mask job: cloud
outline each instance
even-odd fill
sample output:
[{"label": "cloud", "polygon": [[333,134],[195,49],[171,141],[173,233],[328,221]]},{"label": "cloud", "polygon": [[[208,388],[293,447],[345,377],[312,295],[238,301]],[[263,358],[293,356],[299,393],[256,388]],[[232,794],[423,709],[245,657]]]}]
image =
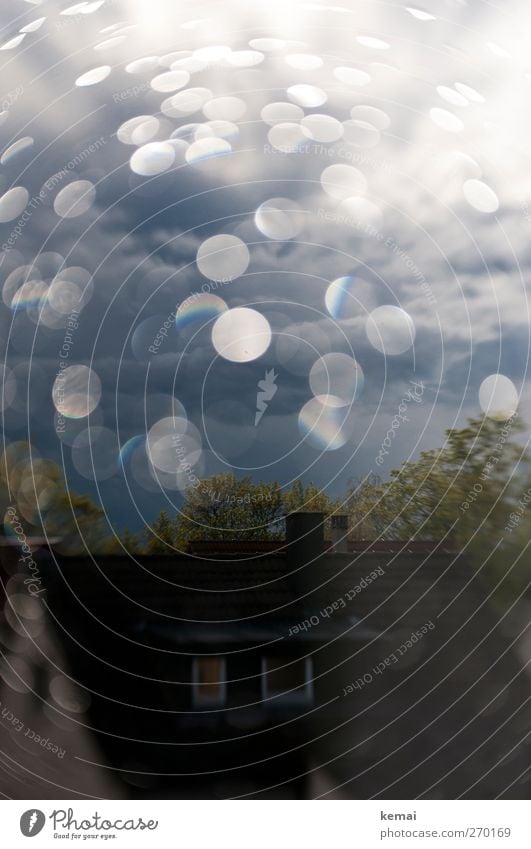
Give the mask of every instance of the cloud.
[{"label": "cloud", "polygon": [[[22,90],[5,121],[5,149],[28,135],[35,143],[2,164],[2,192],[12,185],[25,186],[34,204],[0,269],[3,286],[12,270],[30,264],[44,252],[62,255],[66,266],[81,266],[93,274],[94,294],[80,314],[70,361],[92,365],[102,382],[104,423],[125,438],[144,431],[146,409],[158,395],[176,395],[204,437],[203,413],[218,430],[227,420],[223,405],[233,412],[229,441],[254,474],[308,475],[333,489],[359,471],[369,470],[396,400],[410,379],[424,379],[432,394],[397,441],[395,462],[440,439],[446,425],[478,412],[477,391],[485,376],[499,370],[523,387],[523,409],[528,410],[527,366],[529,311],[527,295],[531,261],[531,184],[521,140],[527,138],[529,118],[514,103],[526,102],[529,92],[522,26],[490,9],[451,4],[429,24],[414,19],[405,9],[344,3],[345,12],[237,2],[208,8],[202,21],[191,22],[174,3],[107,2],[98,13],[67,18],[52,10],[42,31],[28,35],[23,51],[6,51],[4,71]],[[190,70],[195,97],[232,97],[245,101],[246,113],[230,125],[213,125],[230,138],[232,155],[187,164],[177,142],[175,167],[149,178],[133,173],[128,162],[136,146],[123,144],[115,133],[126,120],[143,114],[155,118],[144,130],[146,142],[166,142],[177,129],[182,138],[214,132],[200,108],[178,118],[164,102],[172,93],[153,92],[149,80],[181,60]],[[314,360],[331,351],[353,352],[365,374],[365,392],[355,403],[356,429],[345,447],[322,457],[307,444],[299,445],[298,412],[311,395],[307,376]],[[222,297],[230,308],[251,305],[269,318],[274,334],[270,348],[257,362],[235,365],[217,357],[210,338],[212,322],[177,332],[171,317],[182,300],[201,292]],[[14,313],[4,304],[0,309],[0,323],[9,367],[31,362],[45,394],[34,434],[43,452],[58,453],[50,393],[66,327],[44,326],[34,305]],[[324,113],[344,123],[345,137],[329,143],[303,138],[298,152],[283,153],[273,146],[260,112],[267,103],[293,101],[292,85],[314,86],[307,96],[328,100],[305,111]],[[238,279],[214,283],[201,274],[194,260],[203,240],[220,233],[233,234],[249,245],[250,265]],[[386,303],[407,310],[417,330],[413,350],[386,358],[371,346],[366,333],[367,315]],[[291,199],[302,208],[303,229],[291,240],[273,242],[257,228],[254,216],[259,204],[276,196]],[[82,216],[60,219],[53,208],[58,192],[77,180],[89,180],[96,188],[95,202]],[[251,440],[242,415],[255,415],[256,383],[272,366],[278,373],[278,393]],[[246,57],[218,49],[254,50],[241,35],[259,24],[283,43],[253,67],[239,67]],[[331,280],[352,275],[355,304],[341,322],[328,315],[324,296]],[[343,186],[355,178],[345,170],[337,186],[324,191],[320,176],[332,164],[361,171],[359,198],[343,203]],[[483,181],[498,197],[499,209],[489,214],[472,207],[464,189],[469,180]],[[143,55],[146,40],[161,58],[158,69],[130,74],[125,67]],[[113,71],[101,84],[80,89],[74,82],[82,73],[108,61]],[[123,9],[129,22],[121,42],[95,51],[106,27],[118,23]],[[348,66],[369,76],[367,85],[346,85],[335,69]],[[318,56],[315,69],[298,70],[285,57],[299,53]],[[23,409],[6,413],[6,426],[19,436],[24,430]],[[6,39],[17,32],[20,4],[8,3]],[[389,48],[379,51],[355,39],[360,32],[377,33]],[[158,354],[143,356],[153,335],[170,318]],[[5,243],[19,222],[0,224]],[[358,114],[371,115],[376,126],[354,123]],[[488,44],[511,47],[512,59]],[[217,52],[189,54],[216,43]],[[118,484],[107,484],[114,500]],[[17,404],[26,385],[21,377]],[[522,5],[509,4],[521,17]]]}]

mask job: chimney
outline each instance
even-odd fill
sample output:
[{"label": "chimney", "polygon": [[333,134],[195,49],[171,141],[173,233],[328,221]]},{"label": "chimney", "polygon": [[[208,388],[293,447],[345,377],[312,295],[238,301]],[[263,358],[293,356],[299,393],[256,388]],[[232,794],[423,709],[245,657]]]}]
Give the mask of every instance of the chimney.
[{"label": "chimney", "polygon": [[332,543],[330,551],[334,553],[347,553],[348,549],[348,515],[344,514],[335,514],[331,516],[331,541]]},{"label": "chimney", "polygon": [[287,552],[290,563],[291,569],[303,568],[322,555],[324,550],[324,513],[295,512],[286,516],[286,534]]}]

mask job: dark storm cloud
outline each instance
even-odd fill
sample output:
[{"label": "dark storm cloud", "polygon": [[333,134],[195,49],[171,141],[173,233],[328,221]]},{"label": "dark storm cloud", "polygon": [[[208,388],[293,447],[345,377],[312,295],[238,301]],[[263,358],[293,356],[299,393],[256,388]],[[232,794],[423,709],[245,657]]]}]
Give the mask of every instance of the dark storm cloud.
[{"label": "dark storm cloud", "polygon": [[[447,138],[428,118],[429,109],[440,103],[433,86],[462,79],[481,86],[462,51],[469,47],[463,30],[447,21],[429,31],[403,19],[402,10],[389,8],[386,29],[404,34],[408,48],[399,39],[388,66],[363,50],[357,61],[372,72],[376,88],[342,93],[320,110],[345,118],[353,105],[366,102],[387,110],[392,125],[376,149],[352,151],[339,142],[332,158],[322,145],[310,147],[299,156],[266,151],[267,132],[259,120],[260,106],[272,99],[285,99],[285,70],[277,60],[265,82],[260,75],[232,82],[228,73],[210,66],[190,84],[211,86],[215,93],[251,88],[250,105],[234,155],[191,167],[181,166],[150,180],[132,173],[128,161],[135,147],[123,145],[116,137],[118,126],[131,117],[158,113],[161,123],[157,138],[165,139],[177,124],[158,112],[165,95],[149,90],[147,78],[126,74],[122,65],[134,56],[118,52],[112,75],[98,87],[74,88],[76,76],[107,60],[92,50],[104,26],[117,20],[112,8],[71,21],[52,13],[67,4],[44,4],[51,12],[32,49],[20,56],[8,56],[10,77],[24,89],[1,132],[3,149],[22,135],[36,138],[31,153],[2,168],[3,186],[22,183],[35,198],[52,176],[61,175],[32,212],[31,219],[14,245],[23,265],[43,251],[58,251],[69,265],[85,266],[94,276],[94,295],[80,317],[71,353],[71,363],[90,363],[104,386],[101,407],[106,427],[118,429],[120,442],[145,431],[144,395],[175,394],[199,429],[205,414],[214,428],[228,426],[251,443],[233,463],[255,468],[257,475],[295,477],[310,466],[309,475],[321,483],[339,476],[331,488],[343,486],[348,478],[371,470],[389,420],[411,380],[423,380],[429,389],[397,441],[393,464],[439,439],[465,398],[461,418],[477,411],[477,390],[484,376],[501,370],[527,391],[524,355],[528,348],[525,288],[531,263],[531,245],[524,203],[527,191],[493,168],[488,149],[481,162],[501,197],[497,219],[472,210],[462,195],[463,171],[450,160],[458,146],[480,157],[491,107],[469,107],[464,134]],[[356,426],[352,443],[323,457],[305,443],[276,466],[273,461],[277,445],[298,445],[297,413],[311,396],[307,371],[282,356],[281,334],[287,331],[316,346],[315,356],[351,349],[365,373],[365,392],[355,404]],[[158,355],[145,353],[156,331],[188,296],[207,291],[224,299],[230,307],[253,305],[272,320],[272,347],[253,363],[233,364],[216,357],[208,327],[179,333],[171,322]],[[31,413],[32,436],[44,454],[59,455],[50,395],[65,330],[38,326],[23,312],[14,315],[3,305],[0,315],[3,337],[11,331],[8,360],[11,367],[30,361],[40,377]],[[371,229],[338,214],[337,202],[324,194],[318,181],[324,168],[333,163],[355,165],[367,176],[367,195],[381,208],[382,220]],[[194,259],[203,240],[220,232],[237,235],[249,245],[251,261],[246,273],[229,284],[215,284],[200,273]],[[370,345],[365,330],[366,315],[382,304],[400,305],[411,314],[416,328],[415,350],[387,359]],[[303,209],[305,227],[296,240],[276,243],[265,238],[254,224],[254,212],[262,201],[279,196],[294,199]],[[80,178],[96,184],[97,200],[79,219],[59,220],[52,209],[57,190]],[[329,282],[345,274],[355,277],[356,313],[338,325],[327,313],[324,297]],[[254,416],[258,382],[271,367],[278,373],[278,392],[252,441],[246,429]],[[122,521],[126,513],[123,484],[118,478],[101,484]],[[23,398],[19,391],[18,408],[6,413],[5,426],[16,434],[24,433]],[[18,30],[14,20],[25,4],[10,1],[1,8],[8,38]],[[439,50],[449,45],[449,66],[439,80],[429,48]],[[322,32],[317,49],[338,51],[338,33]],[[502,129],[496,123],[488,137],[501,147]],[[39,7],[27,7],[24,22],[40,14]],[[454,14],[463,24],[472,12],[457,8]],[[17,222],[0,225],[5,240]],[[141,56],[142,35],[137,32],[135,54]],[[73,472],[77,488],[91,485]],[[145,502],[159,503],[158,496],[140,495]],[[135,84],[145,84],[137,94],[126,94]],[[181,122],[202,120],[196,113]]]}]

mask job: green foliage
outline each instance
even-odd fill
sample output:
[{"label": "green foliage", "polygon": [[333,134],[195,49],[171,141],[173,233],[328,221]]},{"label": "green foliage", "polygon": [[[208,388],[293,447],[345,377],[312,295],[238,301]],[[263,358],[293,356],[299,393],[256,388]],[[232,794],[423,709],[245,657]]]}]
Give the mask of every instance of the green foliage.
[{"label": "green foliage", "polygon": [[471,419],[465,428],[448,430],[442,448],[422,452],[417,460],[406,462],[391,472],[389,480],[383,482],[375,478],[351,485],[349,491],[350,537],[354,539],[427,540],[440,541],[465,554],[492,590],[496,601],[503,604],[519,595],[527,586],[529,578],[527,545],[531,536],[531,493],[529,471],[529,456],[515,438],[523,428],[522,422],[515,417],[507,422],[497,422],[487,418]]},{"label": "green foliage", "polygon": [[349,516],[349,537],[353,540],[374,540],[385,537],[389,519],[387,504],[383,501],[383,494],[384,490],[381,479],[375,475],[370,475],[367,479],[350,481],[343,509],[339,512],[346,512]]},{"label": "green foliage", "polygon": [[146,533],[146,538],[145,553],[150,554],[158,553],[165,554],[171,554],[175,547],[176,533],[176,523],[170,519],[165,511],[162,511]]},{"label": "green foliage", "polygon": [[446,432],[446,439],[443,448],[422,452],[417,461],[409,461],[391,472],[390,480],[377,489],[377,495],[381,501],[382,514],[387,523],[381,535],[387,538],[404,539],[409,538],[446,540],[460,546],[471,543],[476,548],[492,541],[494,534],[503,528],[510,505],[513,486],[507,481],[517,467],[522,474],[528,462],[520,447],[510,440],[522,427],[516,418],[509,423],[496,422],[489,419],[474,419],[463,430],[451,429]]},{"label": "green foliage", "polygon": [[126,554],[139,555],[145,553],[145,545],[144,543],[145,533],[140,533],[134,534],[126,527],[119,537],[115,533],[107,540],[104,546],[104,553],[110,555],[122,555]]},{"label": "green foliage", "polygon": [[128,553],[135,554],[139,554],[144,553],[144,549],[141,534],[132,534],[126,526],[121,539],[123,546]]},{"label": "green foliage", "polygon": [[[306,487],[300,480],[296,480],[290,489],[286,490],[282,499],[283,510],[285,517],[293,512],[314,512],[323,513],[326,518],[324,528],[325,538],[330,538],[330,516],[335,513],[346,513],[344,502],[340,499],[332,498],[324,491],[311,482]],[[285,535],[285,526],[283,522],[282,531]]]},{"label": "green foliage", "polygon": [[182,510],[175,520],[175,544],[178,549],[185,550],[189,541],[200,540],[278,539],[282,538],[280,523],[283,514],[281,490],[279,484],[265,482],[253,483],[249,475],[239,480],[229,473],[215,475],[208,479],[200,481],[198,486],[189,488]]},{"label": "green foliage", "polygon": [[296,480],[290,489],[285,492],[282,499],[285,516],[292,512],[321,512],[328,516],[334,513],[340,502],[336,499],[333,499],[324,491],[311,482],[305,487],[300,480]]},{"label": "green foliage", "polygon": [[105,551],[108,540],[109,529],[105,517],[105,512],[93,502],[89,496],[81,495],[58,488],[57,492],[43,517],[42,524],[48,538],[57,539],[55,546],[59,551],[68,554],[86,554],[87,550],[96,553],[101,553]]},{"label": "green foliage", "polygon": [[46,536],[58,551],[68,554],[85,554],[89,551],[102,553],[108,543],[109,530],[104,510],[97,506],[88,495],[80,495],[67,489],[63,473],[57,463],[40,457],[28,441],[19,441],[8,444],[3,453],[0,464],[0,484],[2,500],[9,490],[10,501],[15,503],[18,521],[22,524],[27,536]]}]

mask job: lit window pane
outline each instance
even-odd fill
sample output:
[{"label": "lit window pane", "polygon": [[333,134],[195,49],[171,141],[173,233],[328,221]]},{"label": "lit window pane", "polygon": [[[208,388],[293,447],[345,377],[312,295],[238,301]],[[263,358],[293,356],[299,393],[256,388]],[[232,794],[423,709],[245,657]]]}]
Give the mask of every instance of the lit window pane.
[{"label": "lit window pane", "polygon": [[194,660],[194,674],[193,678],[194,688],[194,700],[196,704],[207,704],[220,703],[224,701],[224,694],[225,664],[223,658],[213,657],[201,657]]}]

